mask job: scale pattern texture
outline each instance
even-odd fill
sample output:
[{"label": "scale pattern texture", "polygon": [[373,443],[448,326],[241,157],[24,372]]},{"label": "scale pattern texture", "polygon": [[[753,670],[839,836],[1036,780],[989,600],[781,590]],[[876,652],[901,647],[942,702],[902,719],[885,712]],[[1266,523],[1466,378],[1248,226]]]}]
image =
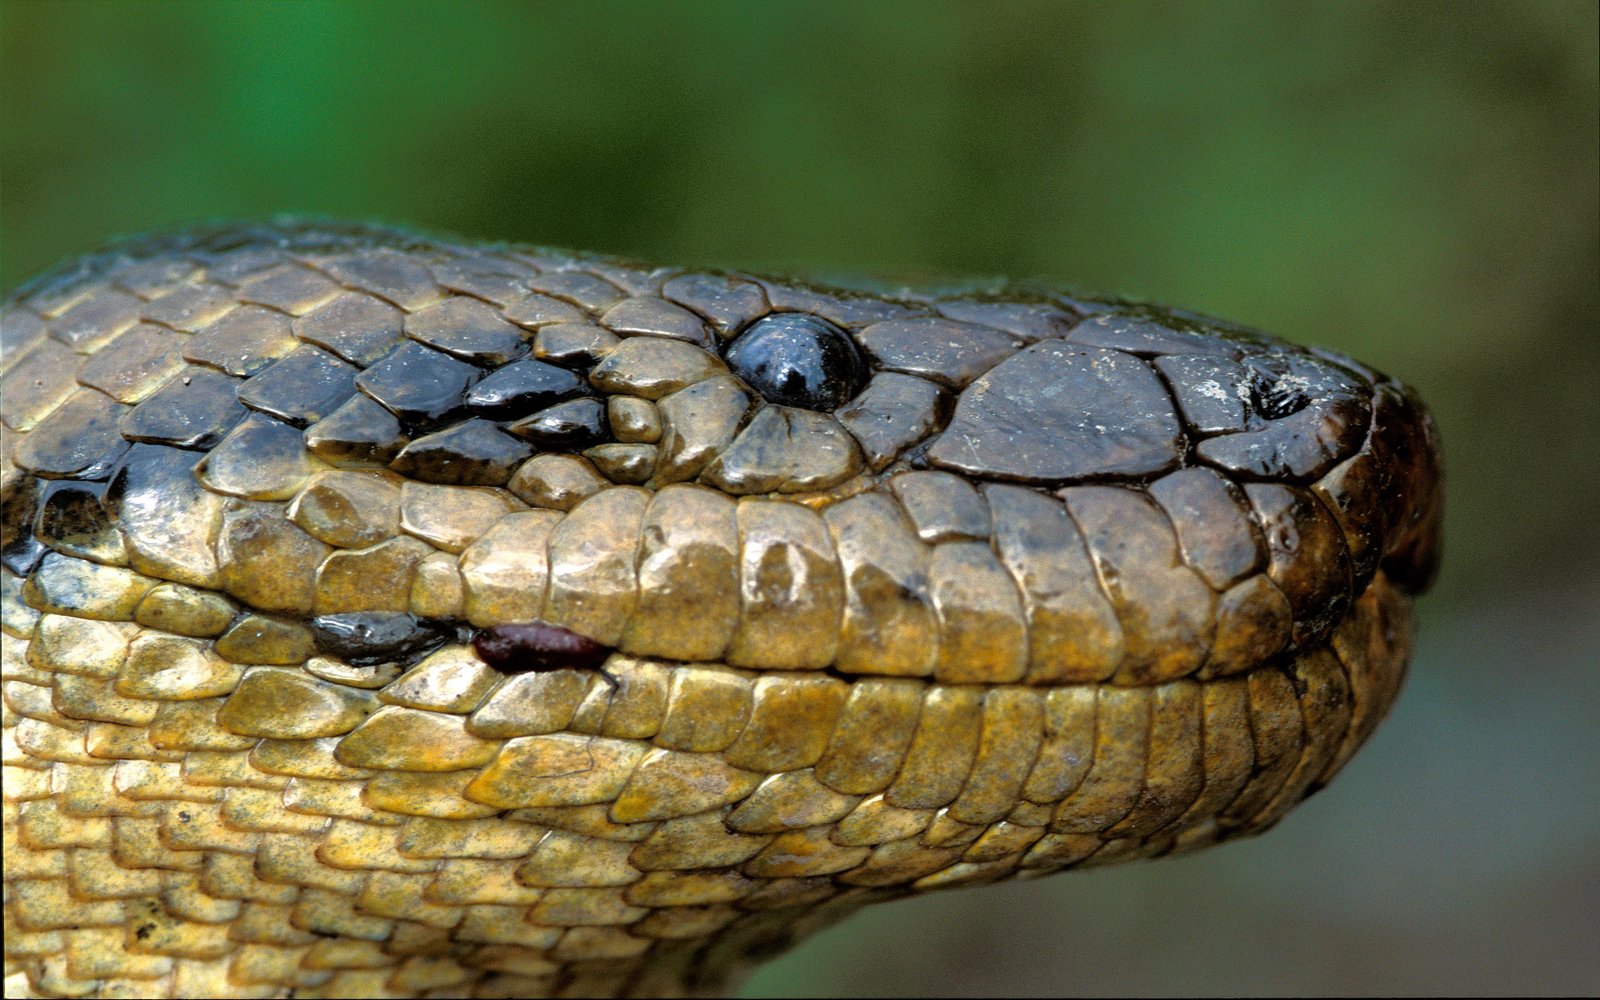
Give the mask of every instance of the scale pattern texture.
[{"label": "scale pattern texture", "polygon": [[[1411,597],[1430,582],[1438,554],[1439,452],[1430,417],[1406,387],[1349,359],[1187,313],[998,283],[954,291],[848,290],[517,247],[468,245],[379,228],[287,222],[205,229],[129,242],[62,267],[12,294],[0,319],[6,995],[10,996],[572,996],[717,992],[733,972],[866,903],[930,890],[1172,853],[1263,830],[1338,771],[1389,709],[1409,658]],[[560,626],[610,651],[599,668],[479,656],[473,639],[530,621]]]}]

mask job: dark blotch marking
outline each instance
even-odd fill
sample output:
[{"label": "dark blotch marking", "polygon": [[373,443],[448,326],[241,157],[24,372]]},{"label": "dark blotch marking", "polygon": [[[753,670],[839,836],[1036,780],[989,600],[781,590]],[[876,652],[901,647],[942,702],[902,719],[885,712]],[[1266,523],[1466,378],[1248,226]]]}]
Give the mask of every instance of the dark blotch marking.
[{"label": "dark blotch marking", "polygon": [[317,650],[354,666],[369,666],[395,661],[407,664],[442,645],[449,637],[442,629],[401,612],[367,612],[319,616],[310,621]]},{"label": "dark blotch marking", "polygon": [[379,403],[415,432],[443,425],[456,417],[463,407],[466,391],[483,376],[480,370],[467,363],[413,341],[407,341],[362,372],[355,381],[362,392]]},{"label": "dark blotch marking", "polygon": [[0,500],[0,565],[19,577],[27,577],[43,558],[48,548],[35,535],[33,529],[41,498],[41,481],[30,475],[14,479],[11,486]]},{"label": "dark blotch marking", "polygon": [[527,360],[500,367],[471,389],[466,397],[466,406],[478,415],[497,420],[514,419],[590,392],[587,383],[568,370],[536,360]]},{"label": "dark blotch marking", "polygon": [[35,532],[46,539],[58,540],[100,536],[117,530],[113,520],[102,504],[108,483],[64,481],[57,480],[47,484],[43,497],[42,507],[35,523]]},{"label": "dark blotch marking", "polygon": [[605,404],[598,399],[579,398],[554,405],[508,426],[507,430],[546,450],[562,450],[577,451],[608,440],[609,434]]},{"label": "dark blotch marking", "polygon": [[613,687],[618,682],[601,667],[611,652],[610,648],[592,639],[562,627],[541,622],[501,624],[479,631],[473,641],[475,651],[483,661],[501,673],[509,675],[567,669],[598,671]]}]

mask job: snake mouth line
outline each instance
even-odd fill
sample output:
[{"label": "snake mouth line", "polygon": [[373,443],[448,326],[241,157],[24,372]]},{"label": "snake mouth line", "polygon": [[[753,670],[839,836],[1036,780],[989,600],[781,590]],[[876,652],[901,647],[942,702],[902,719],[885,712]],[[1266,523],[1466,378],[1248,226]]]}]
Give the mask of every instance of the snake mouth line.
[{"label": "snake mouth line", "polygon": [[862,904],[917,892],[1183,851],[1265,829],[1340,770],[1393,703],[1411,650],[1410,605],[1437,567],[1441,477],[1435,428],[1411,390],[1353,360],[1177,310],[998,285],[968,296],[904,289],[887,298],[761,277],[650,266],[538,248],[478,245],[371,228],[285,222],[150,237],[87,256],[16,291],[0,313],[0,627],[4,640],[7,991],[48,995],[665,994],[714,989],[723,976]]}]

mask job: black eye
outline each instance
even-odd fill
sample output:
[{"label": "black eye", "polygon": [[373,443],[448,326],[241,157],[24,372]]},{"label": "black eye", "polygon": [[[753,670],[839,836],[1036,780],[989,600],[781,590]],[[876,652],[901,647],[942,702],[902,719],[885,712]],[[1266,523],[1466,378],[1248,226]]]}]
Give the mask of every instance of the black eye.
[{"label": "black eye", "polygon": [[855,396],[867,381],[868,369],[849,334],[826,320],[805,313],[780,313],[760,319],[745,329],[725,354],[727,363],[748,385],[772,403],[829,412]]}]

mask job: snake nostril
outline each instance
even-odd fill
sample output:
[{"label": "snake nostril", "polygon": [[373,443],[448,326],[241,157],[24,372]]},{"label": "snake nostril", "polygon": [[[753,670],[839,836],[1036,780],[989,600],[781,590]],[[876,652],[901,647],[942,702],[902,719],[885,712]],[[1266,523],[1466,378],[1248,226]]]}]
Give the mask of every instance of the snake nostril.
[{"label": "snake nostril", "polygon": [[805,409],[830,412],[856,395],[867,382],[868,369],[858,349],[846,332],[823,318],[803,313],[778,313],[756,321],[742,332],[725,354],[727,363],[743,380],[770,402]]},{"label": "snake nostril", "polygon": [[1251,357],[1245,362],[1250,376],[1248,387],[1250,408],[1254,413],[1267,420],[1278,420],[1304,409],[1310,402],[1305,377],[1292,372],[1288,364],[1277,358]]}]

